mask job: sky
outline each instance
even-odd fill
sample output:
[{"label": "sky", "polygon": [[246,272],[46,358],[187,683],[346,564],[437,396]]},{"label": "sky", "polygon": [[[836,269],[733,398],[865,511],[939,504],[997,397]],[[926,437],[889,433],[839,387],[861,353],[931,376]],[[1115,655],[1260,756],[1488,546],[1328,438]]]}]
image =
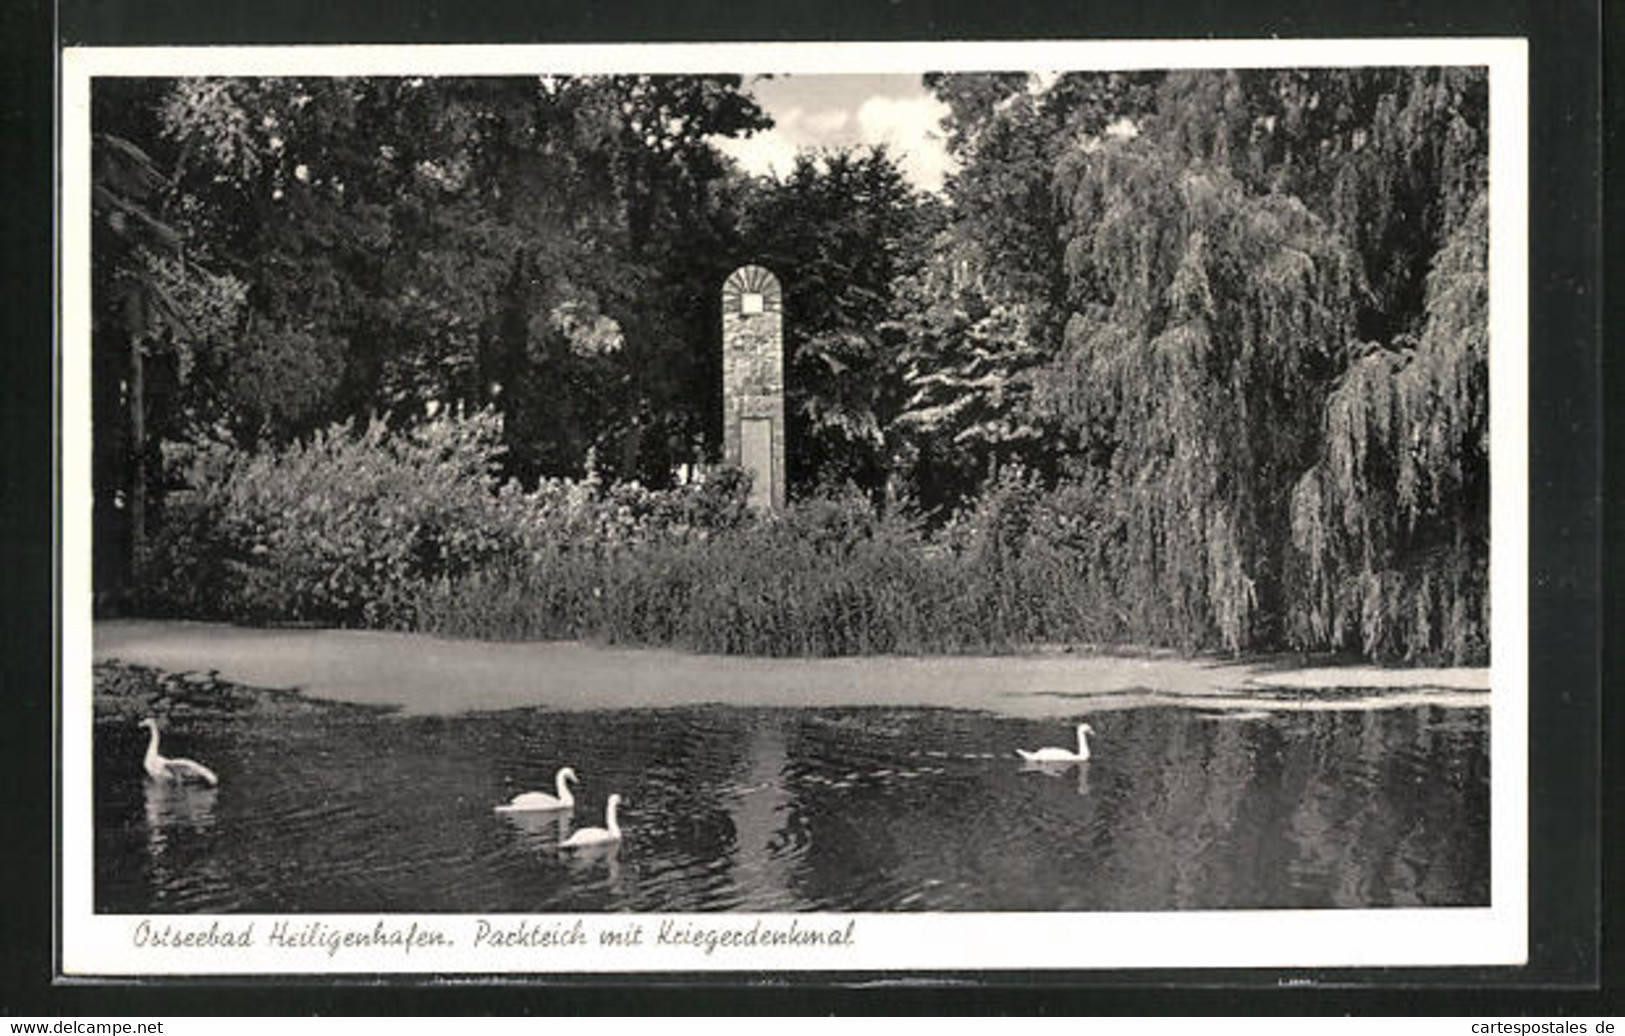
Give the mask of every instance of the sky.
[{"label": "sky", "polygon": [[834,74],[781,76],[747,79],[746,88],[775,122],[774,128],[743,139],[717,138],[716,144],[752,174],[782,176],[791,171],[798,149],[888,144],[911,182],[925,190],[940,191],[945,173],[952,168],[939,121],[949,111],[923,87],[919,74]]}]

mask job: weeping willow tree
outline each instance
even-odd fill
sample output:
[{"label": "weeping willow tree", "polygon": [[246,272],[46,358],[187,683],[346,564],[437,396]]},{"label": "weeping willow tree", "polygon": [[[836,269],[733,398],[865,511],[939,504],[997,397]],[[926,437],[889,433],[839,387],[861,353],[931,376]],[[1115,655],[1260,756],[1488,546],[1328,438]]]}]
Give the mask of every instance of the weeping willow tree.
[{"label": "weeping willow tree", "polygon": [[1446,658],[1458,662],[1482,660],[1488,649],[1488,351],[1487,200],[1482,193],[1437,256],[1427,280],[1426,323],[1413,343],[1402,339],[1395,348],[1370,349],[1350,366],[1328,397],[1320,458],[1297,483],[1290,503],[1301,607],[1293,612],[1288,634],[1295,645],[1355,648],[1375,657]]},{"label": "weeping willow tree", "polygon": [[[1128,81],[1101,75],[1067,75],[1047,86],[1018,76],[948,77],[932,84],[951,109],[953,238],[975,244],[957,259],[1006,311],[1040,315],[1022,326],[1021,351],[982,349],[973,324],[944,322],[918,352],[921,414],[960,416],[969,393],[1005,426],[1036,430],[1045,477],[1070,480],[1091,542],[1089,611],[1107,612],[1119,636],[1188,647],[1350,649],[1381,657],[1476,659],[1484,655],[1487,487],[1482,194],[1488,177],[1488,79],[1484,68],[1184,70]],[[955,401],[955,411],[931,408],[942,397]]]},{"label": "weeping willow tree", "polygon": [[1107,472],[1100,516],[1114,544],[1111,578],[1130,634],[1188,646],[1217,645],[1241,651],[1276,639],[1288,595],[1283,583],[1290,494],[1317,454],[1320,408],[1330,381],[1346,366],[1357,309],[1365,293],[1358,257],[1297,199],[1283,194],[1255,195],[1223,167],[1183,161],[1147,142],[1116,140],[1083,145],[1061,163],[1056,180],[1064,205],[1070,316],[1059,355],[1042,376],[1038,396]]},{"label": "weeping willow tree", "polygon": [[1482,67],[1421,67],[1417,68],[1194,70],[1171,73],[1161,85],[1156,113],[1146,120],[1146,130],[1174,153],[1224,167],[1255,192],[1293,194],[1330,225],[1360,256],[1369,290],[1359,316],[1361,337],[1382,342],[1417,328],[1424,308],[1427,271],[1451,231],[1460,225],[1487,178],[1487,75]]}]

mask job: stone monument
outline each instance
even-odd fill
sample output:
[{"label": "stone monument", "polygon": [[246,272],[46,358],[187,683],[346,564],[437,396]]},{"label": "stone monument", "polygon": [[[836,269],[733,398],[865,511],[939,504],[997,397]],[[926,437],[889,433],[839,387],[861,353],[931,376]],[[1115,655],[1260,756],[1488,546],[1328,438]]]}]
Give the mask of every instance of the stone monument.
[{"label": "stone monument", "polygon": [[785,425],[783,362],[782,290],[775,275],[761,266],[749,265],[737,269],[725,280],[722,291],[724,461],[753,473],[750,503],[755,506],[782,509],[786,502]]}]

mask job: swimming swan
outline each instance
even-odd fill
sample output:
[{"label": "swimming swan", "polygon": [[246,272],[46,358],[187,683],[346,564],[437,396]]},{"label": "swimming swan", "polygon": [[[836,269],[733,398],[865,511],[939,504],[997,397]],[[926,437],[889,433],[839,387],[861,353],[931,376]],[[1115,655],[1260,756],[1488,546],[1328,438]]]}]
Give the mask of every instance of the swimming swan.
[{"label": "swimming swan", "polygon": [[517,795],[510,802],[495,806],[496,812],[547,811],[556,811],[573,809],[575,801],[567,782],[577,782],[577,776],[571,767],[563,767],[557,771],[555,780],[557,793],[556,797],[543,792],[528,792]]},{"label": "swimming swan", "polygon": [[581,848],[608,844],[620,841],[621,831],[617,821],[617,810],[622,798],[617,794],[611,794],[607,799],[606,820],[607,828],[589,827],[578,829],[567,839],[561,843],[561,848]]},{"label": "swimming swan", "polygon": [[212,770],[192,760],[183,758],[168,759],[158,753],[159,736],[158,726],[155,719],[149,717],[142,720],[139,725],[150,729],[150,738],[143,764],[146,771],[151,777],[162,780],[181,781],[192,779],[201,780],[212,786],[218,786],[218,777]]},{"label": "swimming swan", "polygon": [[1078,747],[1077,752],[1055,747],[1046,747],[1033,751],[1017,749],[1017,755],[1030,762],[1087,761],[1090,757],[1090,751],[1085,735],[1093,733],[1092,727],[1086,723],[1077,725]]}]

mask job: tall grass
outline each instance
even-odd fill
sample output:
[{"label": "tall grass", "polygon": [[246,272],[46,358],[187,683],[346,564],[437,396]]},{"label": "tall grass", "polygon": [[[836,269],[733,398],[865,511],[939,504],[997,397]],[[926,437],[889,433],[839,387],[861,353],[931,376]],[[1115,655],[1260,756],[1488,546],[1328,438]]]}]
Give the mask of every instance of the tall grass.
[{"label": "tall grass", "polygon": [[1015,544],[975,531],[975,515],[950,532],[932,536],[906,514],[877,512],[856,498],[810,501],[705,538],[647,540],[604,551],[548,552],[521,566],[497,568],[434,584],[417,608],[418,628],[445,635],[524,639],[582,637],[606,643],[673,646],[701,652],[771,656],[839,656],[884,653],[1006,652],[1049,642],[1102,640],[1117,632],[1082,571],[1080,556],[1031,538]]}]

